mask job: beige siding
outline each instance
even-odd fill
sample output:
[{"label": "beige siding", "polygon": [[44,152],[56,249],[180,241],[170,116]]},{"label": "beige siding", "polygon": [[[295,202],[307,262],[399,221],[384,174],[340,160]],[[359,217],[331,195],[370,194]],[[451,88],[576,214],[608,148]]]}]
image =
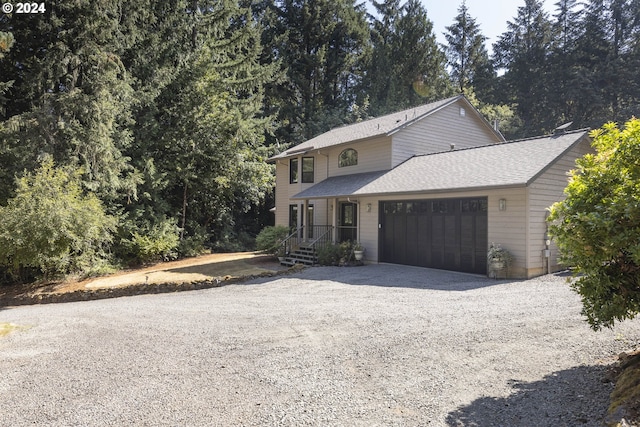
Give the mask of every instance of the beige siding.
[{"label": "beige siding", "polygon": [[289,186],[289,165],[288,160],[278,160],[276,163],[276,182],[275,195],[276,201],[275,205],[276,209],[275,216],[275,225],[288,225]]},{"label": "beige siding", "polygon": [[[549,207],[554,203],[564,199],[564,189],[568,183],[568,172],[576,167],[575,160],[587,153],[593,151],[588,140],[584,140],[538,177],[528,188],[530,218],[528,231],[530,236],[528,258],[529,270],[532,275],[545,274],[547,270],[546,259],[544,258],[545,238],[547,231],[547,225],[546,218]],[[556,246],[552,241],[549,258],[551,271],[556,271],[562,268],[558,263],[559,252]]]},{"label": "beige siding", "polygon": [[[289,184],[289,159],[276,160],[276,204],[275,225],[289,225],[289,204],[295,204],[302,205],[303,201],[289,201],[292,196],[327,178],[327,157],[317,153],[310,153],[305,155],[298,156],[299,162],[299,167],[301,169],[302,157],[314,157],[314,183],[305,183]],[[309,201],[309,204],[314,204],[314,224],[319,225],[325,223],[327,214],[326,201],[322,200],[320,201]],[[298,175],[301,179],[301,170]]]},{"label": "beige siding", "polygon": [[[513,263],[509,269],[509,276],[519,278],[527,277],[526,251],[526,229],[527,213],[526,192],[526,188],[516,188],[512,189],[493,190],[488,193],[488,244],[495,243],[506,249],[513,255],[514,259]],[[502,211],[499,210],[499,200],[503,198],[506,202],[506,210]]]},{"label": "beige siding", "polygon": [[[391,169],[391,140],[388,136],[380,138],[343,145],[326,150],[320,150],[321,153],[328,154],[329,164],[329,176],[338,176]],[[341,152],[349,148],[355,149],[358,153],[358,164],[353,166],[345,167],[338,167],[338,159]]]},{"label": "beige siding", "polygon": [[[359,198],[360,206],[360,239],[366,250],[365,256],[368,262],[378,262],[378,247],[379,201],[434,199],[443,198],[482,197],[488,197],[488,242],[498,243],[513,254],[515,259],[509,273],[510,277],[527,277],[526,254],[526,189],[522,188],[469,192],[443,193],[419,195],[406,195],[383,197],[363,197]],[[507,208],[504,212],[499,210],[499,199],[505,199]],[[367,206],[370,202],[372,211],[367,213]]]},{"label": "beige siding", "polygon": [[[392,160],[392,166],[394,167],[416,154],[423,154],[446,151],[450,150],[451,144],[455,144],[455,149],[491,144],[502,141],[491,130],[475,113],[466,103],[460,101],[446,107],[432,115],[400,131],[393,135]],[[460,113],[461,107],[466,111],[464,117]]]}]

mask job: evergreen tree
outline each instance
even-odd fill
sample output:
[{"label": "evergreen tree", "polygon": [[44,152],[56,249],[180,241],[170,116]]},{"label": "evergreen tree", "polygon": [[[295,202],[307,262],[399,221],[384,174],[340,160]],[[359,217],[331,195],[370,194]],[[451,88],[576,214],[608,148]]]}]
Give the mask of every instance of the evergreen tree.
[{"label": "evergreen tree", "polygon": [[[0,61],[4,56],[4,54],[8,52],[14,43],[14,39],[11,33],[4,32],[0,32]],[[3,106],[6,101],[4,95],[8,89],[12,86],[13,82],[9,81],[7,82],[0,82],[0,113],[2,110]]]},{"label": "evergreen tree", "polygon": [[582,123],[578,115],[578,110],[582,95],[582,86],[576,65],[577,42],[580,35],[580,24],[583,10],[579,8],[578,0],[560,0],[556,5],[556,16],[552,26],[553,40],[549,57],[549,80],[548,84],[552,89],[549,93],[549,108],[559,124],[573,121],[575,126],[581,127]]},{"label": "evergreen tree", "polygon": [[281,0],[272,5],[267,16],[270,20],[266,31],[269,41],[267,62],[278,62],[284,67],[285,79],[271,88],[270,98],[279,100],[280,110],[279,120],[285,128],[280,134],[285,143],[302,141],[343,123],[355,101],[356,89],[363,75],[363,62],[368,34],[364,5],[356,5],[354,0]]},{"label": "evergreen tree", "polygon": [[[262,146],[266,129],[270,128],[269,118],[260,118],[264,83],[272,78],[274,69],[258,64],[261,52],[260,31],[248,9],[242,9],[233,1],[219,2],[190,2],[184,10],[186,18],[181,20],[157,18],[168,32],[172,26],[177,38],[189,42],[181,49],[176,45],[169,50],[153,50],[154,70],[170,68],[165,55],[175,61],[180,59],[180,66],[173,70],[168,69],[160,89],[154,89],[152,82],[159,78],[154,74],[144,74],[148,80],[141,82],[148,98],[138,111],[140,123],[135,149],[140,168],[148,173],[149,180],[139,201],[128,207],[129,216],[134,222],[132,229],[175,221],[181,229],[181,238],[190,237],[201,240],[209,238],[214,242],[232,238],[234,234],[234,217],[245,213],[264,198],[272,187],[271,167],[264,163],[268,153]],[[147,70],[141,61],[141,70]]]},{"label": "evergreen tree", "polygon": [[499,103],[506,104],[517,104],[517,112],[524,123],[519,136],[528,136],[541,134],[553,129],[558,124],[555,117],[550,116],[548,108],[549,89],[547,85],[549,70],[548,57],[551,41],[551,24],[540,0],[525,0],[525,5],[518,8],[518,14],[513,21],[508,22],[508,31],[502,34],[499,39],[494,45],[494,60],[497,67],[506,71],[500,80],[501,89]]},{"label": "evergreen tree", "polygon": [[449,95],[452,91],[445,66],[446,58],[437,45],[432,22],[428,19],[426,10],[418,0],[410,0],[400,8],[399,1],[387,0],[382,3],[372,2],[381,18],[372,17],[372,54],[364,86],[370,101],[370,113],[375,116],[420,104]]},{"label": "evergreen tree", "polygon": [[581,34],[577,41],[576,58],[576,67],[582,90],[582,95],[577,114],[581,124],[597,127],[608,121],[623,121],[640,112],[640,79],[634,69],[640,64],[637,53],[632,48],[637,41],[640,21],[638,19],[638,2],[634,0],[591,0],[586,4]]},{"label": "evergreen tree", "polygon": [[489,77],[495,77],[490,63],[488,54],[484,44],[487,39],[481,33],[475,19],[470,15],[465,1],[463,0],[453,25],[446,27],[447,32],[446,37],[447,43],[444,47],[450,69],[451,76],[457,90],[464,95],[472,87],[476,89],[476,94],[482,98],[483,93],[479,95],[476,86],[481,86],[484,91],[487,86],[483,80]]},{"label": "evergreen tree", "polygon": [[119,56],[127,41],[120,31],[122,19],[135,19],[135,15],[122,14],[124,6],[119,2],[104,3],[54,1],[47,3],[46,14],[15,16],[6,22],[15,38],[15,44],[2,63],[0,73],[14,81],[5,106],[5,126],[0,136],[5,143],[0,153],[1,162],[8,166],[1,178],[0,203],[10,196],[14,177],[24,169],[34,170],[43,155],[51,155],[59,165],[72,164],[84,167],[84,185],[96,192],[103,200],[118,204],[135,195],[137,175],[122,152],[132,140],[129,128],[132,93],[129,74],[122,63]]}]

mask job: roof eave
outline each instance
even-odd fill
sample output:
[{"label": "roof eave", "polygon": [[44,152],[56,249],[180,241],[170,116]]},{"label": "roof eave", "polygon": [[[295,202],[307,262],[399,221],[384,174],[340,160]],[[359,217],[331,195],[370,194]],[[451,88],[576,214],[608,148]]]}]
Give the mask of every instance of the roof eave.
[{"label": "roof eave", "polygon": [[396,196],[406,196],[423,195],[436,194],[455,193],[468,192],[487,191],[501,189],[526,188],[528,184],[525,182],[520,182],[516,183],[483,186],[473,187],[465,187],[445,189],[416,190],[410,191],[385,192],[371,193],[359,193],[322,195],[323,196],[318,195],[311,197],[291,197],[291,200],[311,200],[335,198],[354,197],[373,197]]}]

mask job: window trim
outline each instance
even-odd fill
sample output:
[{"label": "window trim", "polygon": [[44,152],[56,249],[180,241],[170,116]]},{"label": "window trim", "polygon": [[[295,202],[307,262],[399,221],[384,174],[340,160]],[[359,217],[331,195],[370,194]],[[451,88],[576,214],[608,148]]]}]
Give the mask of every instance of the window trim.
[{"label": "window trim", "polygon": [[[302,157],[301,168],[301,182],[304,183],[314,183],[315,171],[315,158],[313,157]],[[309,171],[305,172],[305,160],[309,160],[310,158],[311,162],[311,171]],[[308,178],[310,173],[310,181]]]},{"label": "window trim", "polygon": [[[291,160],[290,158],[289,171],[289,180],[290,184],[297,184],[299,181],[299,159],[297,158],[292,158]],[[295,163],[295,168],[294,166]]]},{"label": "window trim", "polygon": [[[347,167],[354,166],[358,165],[358,151],[352,148],[347,148],[343,150],[342,150],[338,157],[338,166],[339,168],[343,167]],[[343,155],[346,155],[347,152],[352,152],[356,154],[352,157],[348,157],[343,158]],[[348,160],[353,161],[353,163],[346,164],[344,163]]]}]

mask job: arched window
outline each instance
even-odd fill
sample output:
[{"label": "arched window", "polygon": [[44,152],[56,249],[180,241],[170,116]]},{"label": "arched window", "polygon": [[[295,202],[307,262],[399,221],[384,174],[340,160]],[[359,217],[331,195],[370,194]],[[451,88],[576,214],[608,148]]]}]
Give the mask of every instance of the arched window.
[{"label": "arched window", "polygon": [[351,148],[349,148],[342,151],[339,156],[339,162],[338,166],[341,167],[353,166],[358,164],[358,155],[357,151]]}]

